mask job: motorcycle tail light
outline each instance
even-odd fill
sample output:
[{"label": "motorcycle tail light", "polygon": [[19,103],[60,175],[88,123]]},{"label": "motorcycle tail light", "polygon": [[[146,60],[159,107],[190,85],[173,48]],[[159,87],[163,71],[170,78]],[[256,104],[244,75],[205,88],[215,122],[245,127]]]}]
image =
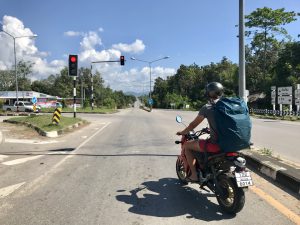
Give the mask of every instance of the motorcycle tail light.
[{"label": "motorcycle tail light", "polygon": [[238,156],[238,153],[234,152],[228,152],[230,153],[226,153],[226,156],[232,157],[233,156]]},{"label": "motorcycle tail light", "polygon": [[241,157],[237,157],[234,161],[234,164],[237,166],[241,167],[245,167],[246,163],[246,160],[245,159]]}]

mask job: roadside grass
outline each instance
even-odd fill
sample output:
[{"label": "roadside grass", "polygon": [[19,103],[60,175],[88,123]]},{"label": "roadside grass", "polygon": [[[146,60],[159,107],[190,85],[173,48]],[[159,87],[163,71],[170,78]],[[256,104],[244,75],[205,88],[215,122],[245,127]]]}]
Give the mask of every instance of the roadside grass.
[{"label": "roadside grass", "polygon": [[[94,113],[106,114],[118,112],[119,111],[115,109],[103,108],[97,108],[95,107],[93,111],[91,107],[86,107],[88,108],[76,108],[76,112]],[[56,108],[42,108],[41,112],[44,113],[53,113],[55,109]],[[72,113],[73,112],[73,108],[62,108],[62,112],[68,112]]]},{"label": "roadside grass", "polygon": [[22,117],[16,117],[8,119],[8,121],[11,121],[17,123],[24,124],[28,125],[29,124],[39,128],[40,129],[47,132],[51,131],[55,131],[63,129],[82,121],[83,120],[79,118],[67,117],[63,117],[63,115],[60,119],[60,123],[58,125],[54,124],[52,124],[52,115],[30,115],[32,116]]},{"label": "roadside grass", "polygon": [[264,155],[271,156],[272,156],[273,152],[272,150],[267,148],[262,148],[264,149],[260,149],[257,151]]},{"label": "roadside grass", "polygon": [[263,119],[281,120],[290,121],[295,121],[300,122],[300,117],[298,116],[284,116],[268,115],[263,115],[253,114],[249,114],[252,116],[256,118]]}]

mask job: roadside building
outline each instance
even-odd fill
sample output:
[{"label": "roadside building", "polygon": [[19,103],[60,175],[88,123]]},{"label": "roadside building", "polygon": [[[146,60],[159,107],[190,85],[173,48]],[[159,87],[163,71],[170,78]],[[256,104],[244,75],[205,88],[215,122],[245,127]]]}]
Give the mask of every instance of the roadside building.
[{"label": "roadside building", "polygon": [[[32,101],[33,96],[34,97],[37,99],[37,103],[35,103],[43,108],[54,107],[55,107],[56,103],[56,102],[61,100],[62,99],[56,96],[53,96],[42,93],[37,92],[33,91],[19,91],[18,94],[18,100],[21,101]],[[16,100],[17,102],[16,91],[0,91],[0,101],[4,102],[4,104],[11,105],[13,105]]]}]

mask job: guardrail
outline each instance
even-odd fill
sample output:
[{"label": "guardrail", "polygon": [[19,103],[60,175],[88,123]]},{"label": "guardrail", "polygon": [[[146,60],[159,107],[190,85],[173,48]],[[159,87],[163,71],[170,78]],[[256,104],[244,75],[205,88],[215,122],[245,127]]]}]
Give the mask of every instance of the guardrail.
[{"label": "guardrail", "polygon": [[300,111],[296,112],[298,111],[294,111],[282,110],[284,111],[276,110],[260,109],[256,109],[250,108],[249,111],[251,113],[259,114],[264,115],[268,115],[285,116],[300,116]]}]

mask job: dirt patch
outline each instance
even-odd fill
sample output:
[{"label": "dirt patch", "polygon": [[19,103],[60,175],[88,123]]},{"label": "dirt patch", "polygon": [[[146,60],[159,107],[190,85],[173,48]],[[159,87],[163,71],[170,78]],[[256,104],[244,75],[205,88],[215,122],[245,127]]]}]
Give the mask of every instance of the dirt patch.
[{"label": "dirt patch", "polygon": [[0,131],[4,134],[2,135],[6,137],[4,138],[23,139],[47,139],[47,137],[40,136],[36,131],[26,126],[13,124],[1,122],[0,125]]}]

